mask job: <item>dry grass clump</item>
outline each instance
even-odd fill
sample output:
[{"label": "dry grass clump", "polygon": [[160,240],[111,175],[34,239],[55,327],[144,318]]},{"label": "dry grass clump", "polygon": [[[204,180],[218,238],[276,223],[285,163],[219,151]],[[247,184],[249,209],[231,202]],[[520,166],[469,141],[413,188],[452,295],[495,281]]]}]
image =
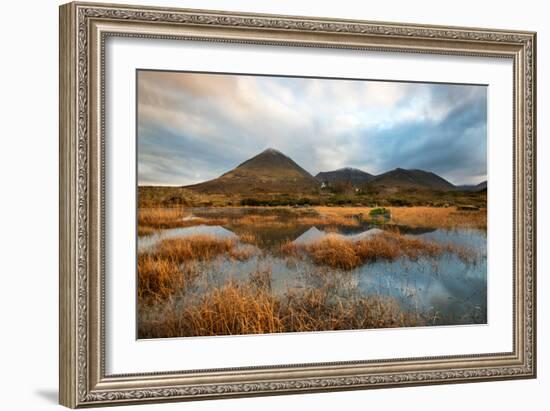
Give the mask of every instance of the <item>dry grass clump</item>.
[{"label": "dry grass clump", "polygon": [[192,260],[208,260],[220,254],[229,253],[235,246],[235,240],[231,239],[221,238],[210,235],[194,235],[189,237],[170,239],[166,239],[159,243],[156,248],[156,253],[159,257],[166,258],[181,263]]},{"label": "dry grass clump", "polygon": [[315,264],[326,265],[335,268],[340,268],[346,270],[352,269],[362,264],[362,263],[356,251],[356,244],[350,241],[334,236],[328,236],[320,241],[307,245],[303,248],[311,258]]},{"label": "dry grass clump", "polygon": [[255,334],[280,332],[284,329],[276,311],[276,301],[269,292],[248,286],[240,286],[233,283],[214,289],[194,303],[185,306],[180,310],[171,309],[171,305],[169,301],[155,321],[145,320],[140,322],[138,331],[140,338],[150,338],[192,336],[207,336],[245,334]]},{"label": "dry grass clump", "polygon": [[250,244],[254,244],[252,245],[258,244],[259,241],[257,235],[253,233],[248,232],[244,232],[239,235],[239,239],[241,243]]},{"label": "dry grass clump", "polygon": [[[397,232],[388,232],[383,234],[385,241],[389,244],[385,247],[382,243],[382,249],[394,247],[397,248],[398,256],[401,254],[411,259],[415,260],[421,257],[436,257],[450,250],[446,245],[442,245],[435,242],[420,239],[402,235]],[[366,240],[366,248],[374,249],[376,250],[377,243],[376,238]],[[376,259],[379,254],[375,253],[369,254],[369,251],[366,252],[370,259]],[[383,258],[390,259],[384,255],[382,251]],[[389,252],[393,257],[393,250]],[[370,240],[371,244],[367,244]]]},{"label": "dry grass clump", "polygon": [[267,290],[271,290],[272,278],[272,270],[270,266],[269,268],[252,272],[249,274],[249,278],[248,280],[249,284],[255,287]]},{"label": "dry grass clump", "polygon": [[163,240],[152,252],[145,252],[138,255],[137,265],[138,269],[138,297],[147,301],[164,299],[183,289],[198,276],[194,263],[198,261],[205,261],[223,255],[239,260],[245,260],[251,257],[255,252],[254,247],[240,247],[235,239],[226,239],[208,235],[195,235],[184,238]]},{"label": "dry grass clump", "polygon": [[162,228],[168,228],[164,226],[178,220],[181,220],[190,215],[181,208],[139,208],[138,211],[138,224],[145,226],[152,226]]},{"label": "dry grass clump", "polygon": [[423,321],[418,315],[402,312],[394,300],[380,297],[359,297],[343,299],[335,298],[329,289],[314,289],[299,293],[288,292],[282,296],[277,296],[265,289],[248,284],[237,284],[231,282],[221,287],[214,289],[196,300],[180,307],[171,300],[155,310],[142,310],[139,317],[138,332],[140,338],[153,338],[199,336],[208,336],[337,330],[396,327],[422,325]]},{"label": "dry grass clump", "polygon": [[336,235],[329,235],[319,241],[310,244],[300,245],[289,242],[281,246],[281,253],[292,256],[307,255],[316,264],[346,270],[350,270],[369,262],[380,260],[393,261],[401,257],[406,257],[414,260],[423,256],[428,257],[435,257],[447,252],[452,252],[452,246],[444,246],[436,243],[401,235],[397,232],[386,232],[369,238],[357,241],[352,241]]},{"label": "dry grass clump", "polygon": [[296,245],[292,240],[288,240],[286,241],[281,243],[279,246],[278,250],[277,255],[280,255],[288,257],[300,257],[301,255],[301,250],[298,245]]},{"label": "dry grass clump", "polygon": [[146,298],[153,298],[157,300],[163,299],[169,297],[174,291],[184,286],[184,279],[178,264],[170,259],[161,258],[148,253],[141,253],[138,256],[137,268],[138,266],[138,297],[141,301]]},{"label": "dry grass clump", "polygon": [[229,257],[241,260],[249,258],[254,251],[250,248],[239,247],[238,242],[232,238],[223,238],[209,235],[198,234],[182,238],[168,239],[164,240],[157,245],[155,252],[156,255],[162,258],[167,258],[173,261],[180,263],[197,260],[202,261],[208,260],[220,255],[226,255]]},{"label": "dry grass clump", "polygon": [[158,230],[170,228],[180,228],[198,225],[225,225],[229,222],[227,218],[198,218],[194,217],[182,208],[140,208],[138,211],[138,235],[148,235]]},{"label": "dry grass clump", "polygon": [[187,287],[194,282],[199,275],[198,271],[193,263],[182,265],[176,260],[153,254],[147,252],[138,254],[137,264],[138,278],[138,300],[140,305],[150,305],[154,303],[161,303],[179,292],[184,292]]}]

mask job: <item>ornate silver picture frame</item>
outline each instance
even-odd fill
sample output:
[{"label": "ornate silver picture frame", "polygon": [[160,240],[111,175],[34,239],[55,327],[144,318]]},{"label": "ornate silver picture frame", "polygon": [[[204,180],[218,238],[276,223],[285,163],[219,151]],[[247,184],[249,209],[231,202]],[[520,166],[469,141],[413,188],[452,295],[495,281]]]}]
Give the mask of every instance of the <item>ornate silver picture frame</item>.
[{"label": "ornate silver picture frame", "polygon": [[[194,10],[84,3],[70,3],[60,6],[60,403],[70,408],[136,403],[284,394],[527,378],[536,378],[536,35],[531,32],[325,19]],[[465,355],[454,355],[281,365],[270,365],[270,358],[265,358],[265,366],[241,367],[111,375],[106,373],[105,258],[105,209],[110,206],[105,200],[105,105],[106,91],[105,72],[107,39],[121,37],[147,39],[168,39],[181,42],[195,41],[273,46],[326,48],[433,55],[469,56],[505,59],[513,63],[513,114],[513,250],[502,250],[513,254],[512,351]]]}]

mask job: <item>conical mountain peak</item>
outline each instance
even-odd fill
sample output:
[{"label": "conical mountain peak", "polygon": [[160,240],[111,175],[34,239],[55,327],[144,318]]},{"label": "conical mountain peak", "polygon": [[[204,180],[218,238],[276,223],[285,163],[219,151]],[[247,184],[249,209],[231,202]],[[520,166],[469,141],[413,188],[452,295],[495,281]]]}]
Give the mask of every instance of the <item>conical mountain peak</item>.
[{"label": "conical mountain peak", "polygon": [[317,191],[321,185],[318,181],[289,157],[280,151],[273,148],[268,148],[255,156],[245,161],[216,179],[187,187],[198,191],[209,193],[236,193],[243,194],[266,193],[309,193]]},{"label": "conical mountain peak", "polygon": [[273,148],[270,147],[266,149],[261,153],[259,154],[272,154],[285,155],[282,152]]}]

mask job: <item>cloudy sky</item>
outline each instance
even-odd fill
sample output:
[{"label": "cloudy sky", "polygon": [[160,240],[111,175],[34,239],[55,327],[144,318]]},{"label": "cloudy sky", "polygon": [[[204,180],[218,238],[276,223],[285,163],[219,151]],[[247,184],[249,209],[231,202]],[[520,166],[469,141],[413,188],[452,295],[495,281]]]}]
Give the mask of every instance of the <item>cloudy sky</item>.
[{"label": "cloudy sky", "polygon": [[486,179],[487,92],[485,86],[407,83],[373,81],[320,79],[150,71],[138,71],[138,184],[143,185],[187,185],[215,178],[269,147],[282,151],[312,174],[347,167],[355,167],[375,175],[396,168],[420,169],[435,172],[455,184],[476,184]]}]

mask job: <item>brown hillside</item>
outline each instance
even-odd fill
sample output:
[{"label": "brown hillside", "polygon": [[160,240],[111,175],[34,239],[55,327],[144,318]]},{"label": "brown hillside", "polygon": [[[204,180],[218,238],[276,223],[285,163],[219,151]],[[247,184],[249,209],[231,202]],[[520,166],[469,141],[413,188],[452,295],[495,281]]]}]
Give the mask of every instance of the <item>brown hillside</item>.
[{"label": "brown hillside", "polygon": [[234,169],[213,180],[184,187],[196,192],[212,194],[213,193],[255,194],[266,193],[314,193],[319,190],[320,184],[315,178],[291,159],[279,151],[270,148],[242,163]]}]

